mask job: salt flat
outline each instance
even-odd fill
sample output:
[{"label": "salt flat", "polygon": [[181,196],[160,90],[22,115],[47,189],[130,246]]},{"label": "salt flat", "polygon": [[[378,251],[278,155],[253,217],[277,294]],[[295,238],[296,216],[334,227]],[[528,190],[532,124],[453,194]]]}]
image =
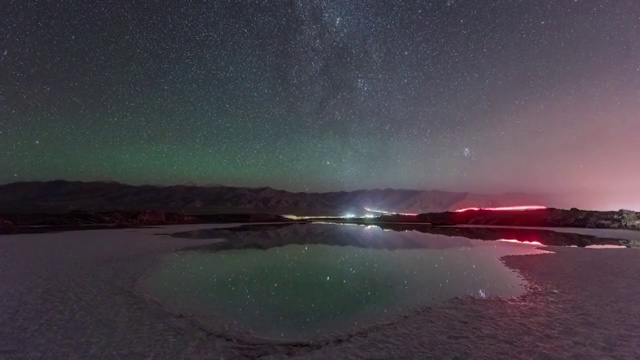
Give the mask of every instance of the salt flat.
[{"label": "salt flat", "polygon": [[158,263],[159,258],[175,250],[216,241],[175,238],[156,234],[217,227],[213,225],[182,225],[140,229],[96,230],[30,235],[0,236],[0,359],[42,358],[55,359],[146,358],[278,358],[293,357],[322,359],[341,358],[640,358],[640,330],[637,325],[640,312],[640,249],[613,249],[549,248],[554,254],[505,257],[505,264],[521,273],[533,286],[528,294],[510,300],[468,298],[456,299],[416,311],[400,321],[372,326],[350,335],[315,344],[281,344],[259,343],[212,334],[187,317],[171,312],[157,302],[145,298],[137,289],[138,280]]},{"label": "salt flat", "polygon": [[[186,240],[153,235],[167,230],[192,229],[199,227],[191,225],[140,229],[96,230],[30,235],[0,236],[0,344],[0,358],[38,358],[61,359],[114,358],[172,358],[194,356],[194,345],[200,343],[208,336],[188,321],[166,312],[162,307],[139,296],[135,291],[136,282],[154,262],[157,255],[191,245],[207,243],[203,241]],[[222,353],[220,342],[206,340],[211,351]]]}]

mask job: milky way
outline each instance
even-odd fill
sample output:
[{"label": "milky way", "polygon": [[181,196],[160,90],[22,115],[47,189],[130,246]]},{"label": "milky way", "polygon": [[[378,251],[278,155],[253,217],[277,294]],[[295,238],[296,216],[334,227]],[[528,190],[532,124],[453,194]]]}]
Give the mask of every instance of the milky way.
[{"label": "milky way", "polygon": [[0,48],[0,182],[55,179],[100,180],[161,184],[183,183],[270,186],[292,190],[343,190],[379,187],[484,191],[572,192],[618,194],[636,188],[640,170],[640,4],[633,0],[519,1],[460,0],[418,1],[99,1],[14,1],[2,10]]}]

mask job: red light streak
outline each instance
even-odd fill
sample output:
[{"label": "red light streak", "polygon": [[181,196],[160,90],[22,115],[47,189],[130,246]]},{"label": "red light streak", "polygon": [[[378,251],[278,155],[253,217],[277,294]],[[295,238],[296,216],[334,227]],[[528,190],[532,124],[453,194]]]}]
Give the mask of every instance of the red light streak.
[{"label": "red light streak", "polygon": [[503,207],[487,208],[483,208],[473,207],[456,210],[454,211],[458,213],[470,211],[521,211],[538,210],[547,209],[547,206],[527,205],[529,206],[513,206]]},{"label": "red light streak", "polygon": [[520,244],[533,245],[542,246],[543,244],[537,241],[522,241],[514,239],[499,239],[501,240],[496,240],[502,242],[516,243]]}]

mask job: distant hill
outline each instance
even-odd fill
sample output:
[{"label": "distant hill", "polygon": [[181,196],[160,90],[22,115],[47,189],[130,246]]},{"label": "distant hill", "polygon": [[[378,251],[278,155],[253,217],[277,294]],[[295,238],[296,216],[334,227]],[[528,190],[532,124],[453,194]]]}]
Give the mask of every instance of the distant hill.
[{"label": "distant hill", "polygon": [[251,212],[310,215],[337,215],[348,212],[362,213],[365,207],[387,211],[416,213],[421,212],[438,212],[474,206],[484,207],[529,204],[545,204],[540,196],[510,193],[491,195],[455,192],[384,189],[318,193],[297,193],[269,188],[249,188],[218,186],[205,187],[188,185],[164,186],[136,186],[112,182],[81,182],[57,180],[46,182],[18,182],[0,186],[0,212],[64,212],[72,210],[104,211],[111,210],[159,210],[197,214],[206,213],[242,213]]}]

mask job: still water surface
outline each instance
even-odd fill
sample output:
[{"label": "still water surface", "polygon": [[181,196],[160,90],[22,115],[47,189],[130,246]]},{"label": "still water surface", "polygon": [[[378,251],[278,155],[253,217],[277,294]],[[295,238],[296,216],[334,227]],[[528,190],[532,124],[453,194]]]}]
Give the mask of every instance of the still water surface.
[{"label": "still water surface", "polygon": [[466,238],[411,232],[384,231],[375,227],[324,225],[292,225],[284,227],[264,227],[206,231],[197,235],[202,238],[219,238],[227,240],[207,247],[174,253],[166,257],[160,267],[145,278],[145,291],[180,311],[221,323],[232,324],[238,329],[252,332],[259,337],[302,340],[347,331],[383,320],[391,320],[402,311],[443,301],[457,296],[504,297],[517,296],[524,292],[524,280],[500,261],[501,256],[544,253],[534,246],[516,243],[474,240]]}]

